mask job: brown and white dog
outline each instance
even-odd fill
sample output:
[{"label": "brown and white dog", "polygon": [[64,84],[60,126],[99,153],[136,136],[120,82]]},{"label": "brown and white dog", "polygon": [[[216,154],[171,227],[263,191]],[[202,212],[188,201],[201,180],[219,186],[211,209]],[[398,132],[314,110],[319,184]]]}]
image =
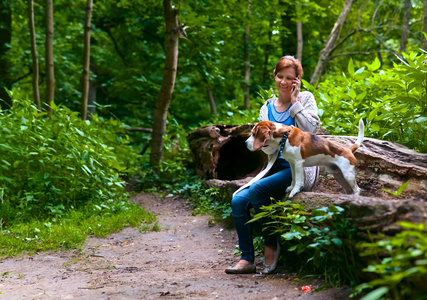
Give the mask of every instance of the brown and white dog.
[{"label": "brown and white dog", "polygon": [[[326,166],[327,171],[332,171],[335,178],[344,188],[348,194],[359,194],[360,190],[356,182],[355,173],[355,168],[357,160],[353,154],[360,146],[364,138],[364,124],[362,119],[359,120],[359,131],[356,143],[348,147],[333,141],[331,141],[310,132],[305,132],[293,126],[287,126],[282,124],[269,121],[262,121],[254,126],[251,136],[246,140],[247,148],[251,151],[256,151],[260,149],[268,155],[273,155],[279,148],[283,140],[285,144],[282,155],[290,164],[292,172],[292,184],[287,188],[286,192],[290,192],[289,197],[293,197],[296,193],[300,192],[304,184],[304,171],[303,167],[314,166]],[[286,134],[288,139],[282,139]]]}]

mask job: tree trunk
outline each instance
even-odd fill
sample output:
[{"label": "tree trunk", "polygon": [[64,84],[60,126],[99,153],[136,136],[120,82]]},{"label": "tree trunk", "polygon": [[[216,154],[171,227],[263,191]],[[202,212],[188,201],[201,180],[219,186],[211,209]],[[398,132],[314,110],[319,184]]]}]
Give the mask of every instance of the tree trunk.
[{"label": "tree trunk", "polygon": [[400,52],[406,52],[407,41],[409,36],[410,31],[409,28],[410,16],[410,12],[412,4],[411,5],[411,0],[405,0],[404,16],[403,20],[402,31],[400,48]]},{"label": "tree trunk", "polygon": [[85,25],[84,30],[85,28],[84,37],[84,58],[83,69],[82,84],[83,90],[82,88],[81,109],[81,117],[83,120],[87,120],[88,98],[89,93],[89,89],[90,59],[90,48],[91,20],[92,12],[93,0],[87,0],[86,14]]},{"label": "tree trunk", "polygon": [[[423,32],[427,33],[427,0],[424,0],[423,3]],[[427,40],[425,37],[423,40],[423,50],[427,51]]]},{"label": "tree trunk", "polygon": [[176,77],[178,58],[178,50],[179,38],[181,33],[181,29],[178,22],[178,16],[179,10],[172,8],[172,0],[163,0],[166,29],[166,54],[164,74],[162,83],[157,103],[156,104],[153,121],[153,128],[151,144],[150,163],[157,166],[163,158],[163,151],[164,141],[163,137],[166,132],[166,124],[168,108],[172,97]]},{"label": "tree trunk", "polygon": [[248,4],[247,13],[248,18],[247,19],[248,25],[246,25],[246,29],[244,37],[244,105],[245,109],[249,109],[250,107],[250,34],[250,27],[249,22],[251,14],[251,0],[248,0]]},{"label": "tree trunk", "polygon": [[52,112],[51,104],[54,100],[55,85],[54,70],[53,47],[54,28],[53,13],[53,0],[46,0],[46,26],[45,49],[45,61],[46,83],[46,100],[47,110],[50,115]]},{"label": "tree trunk", "polygon": [[266,47],[265,53],[264,64],[264,70],[262,80],[262,85],[265,86],[269,72],[270,72],[268,63],[269,61],[269,57],[271,49],[272,34],[273,28],[273,20],[270,20],[270,23],[268,35],[268,43]]},{"label": "tree trunk", "polygon": [[326,67],[331,54],[332,54],[335,44],[339,36],[342,27],[345,21],[347,16],[351,9],[354,0],[346,0],[343,8],[334,26],[328,39],[325,44],[324,48],[320,52],[320,57],[310,82],[310,84],[314,85],[323,73]]},{"label": "tree trunk", "polygon": [[[302,24],[299,20],[296,24],[297,26],[297,50],[296,55],[298,60],[302,61],[302,57],[303,41]],[[301,5],[299,1],[297,4],[299,6]],[[300,14],[296,17],[300,18]]]},{"label": "tree trunk", "polygon": [[211,112],[213,115],[217,115],[217,113],[215,101],[213,95],[212,90],[209,84],[207,84],[206,88],[207,92],[207,96],[210,106]]},{"label": "tree trunk", "polygon": [[30,39],[31,46],[32,62],[33,70],[32,85],[34,102],[40,112],[41,106],[39,90],[39,65],[36,40],[35,33],[34,11],[33,7],[34,5],[33,0],[28,0],[29,23]]},{"label": "tree trunk", "polygon": [[12,107],[12,102],[10,97],[4,88],[11,89],[11,79],[9,73],[9,68],[10,62],[5,58],[11,44],[12,22],[12,17],[10,5],[7,0],[0,0],[0,100],[0,107],[7,108]]},{"label": "tree trunk", "polygon": [[297,59],[301,61],[302,59],[302,55],[303,41],[302,28],[302,24],[301,22],[297,22]]}]

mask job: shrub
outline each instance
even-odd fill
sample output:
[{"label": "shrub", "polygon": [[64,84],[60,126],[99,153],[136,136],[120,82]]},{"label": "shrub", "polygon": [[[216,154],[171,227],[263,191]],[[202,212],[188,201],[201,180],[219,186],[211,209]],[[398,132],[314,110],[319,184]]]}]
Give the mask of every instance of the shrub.
[{"label": "shrub", "polygon": [[124,181],[120,177],[136,171],[138,156],[128,145],[129,141],[124,132],[122,122],[113,119],[105,120],[95,114],[90,122],[81,120],[76,113],[63,106],[52,105],[53,112],[50,117],[44,111],[40,112],[29,100],[14,100],[11,111],[0,111],[0,198],[0,219],[3,226],[15,222],[26,222],[34,219],[59,218],[69,209],[89,204],[104,205],[108,206],[107,202],[112,199],[115,201],[125,199]]},{"label": "shrub", "polygon": [[317,101],[322,125],[333,134],[346,134],[355,135],[355,128],[360,118],[365,118],[367,135],[378,138],[401,143],[418,151],[427,152],[427,142],[425,138],[425,131],[427,127],[427,106],[426,81],[427,67],[425,54],[414,52],[409,54],[403,53],[405,60],[402,60],[402,64],[394,64],[394,68],[389,70],[380,70],[380,63],[377,57],[371,64],[367,63],[365,67],[355,70],[353,60],[349,61],[347,73],[330,76],[318,85],[314,86],[303,80],[304,86],[314,94]]}]

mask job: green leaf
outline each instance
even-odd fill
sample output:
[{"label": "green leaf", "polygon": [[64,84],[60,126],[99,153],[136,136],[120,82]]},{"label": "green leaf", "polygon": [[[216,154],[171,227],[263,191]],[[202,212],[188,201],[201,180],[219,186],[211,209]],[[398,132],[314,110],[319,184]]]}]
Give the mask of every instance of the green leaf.
[{"label": "green leaf", "polygon": [[363,67],[359,69],[355,72],[355,75],[363,73],[365,69],[365,67]]},{"label": "green leaf", "polygon": [[348,71],[350,76],[354,76],[355,73],[354,68],[354,64],[352,59],[351,58],[348,64]]},{"label": "green leaf", "polygon": [[399,195],[405,190],[408,185],[410,181],[409,179],[408,181],[401,185],[397,191],[397,193],[396,191],[397,195]]},{"label": "green leaf", "polygon": [[389,291],[388,287],[381,287],[369,293],[360,299],[361,300],[375,300],[379,299]]},{"label": "green leaf", "polygon": [[404,221],[400,221],[399,223],[398,221],[398,225],[406,229],[410,229],[420,231],[424,231],[425,229],[425,224],[422,222],[418,223],[420,224],[415,224],[411,222]]},{"label": "green leaf", "polygon": [[419,117],[413,121],[417,122],[415,123],[418,123],[427,122],[427,117]]},{"label": "green leaf", "polygon": [[380,129],[380,125],[377,123],[372,123],[370,124],[372,129],[374,132],[378,132]]},{"label": "green leaf", "polygon": [[368,121],[371,122],[378,114],[378,112],[380,108],[379,106],[377,107],[369,113],[368,117]]}]

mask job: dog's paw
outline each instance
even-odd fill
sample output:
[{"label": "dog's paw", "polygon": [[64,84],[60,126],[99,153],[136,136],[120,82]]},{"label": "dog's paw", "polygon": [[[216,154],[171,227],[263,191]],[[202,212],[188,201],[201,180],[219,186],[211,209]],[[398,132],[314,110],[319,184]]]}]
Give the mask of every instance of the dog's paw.
[{"label": "dog's paw", "polygon": [[301,188],[293,188],[289,195],[290,199],[291,198],[295,195],[300,192]]},{"label": "dog's paw", "polygon": [[290,186],[286,189],[286,193],[288,193],[293,190],[294,187],[292,185]]}]

